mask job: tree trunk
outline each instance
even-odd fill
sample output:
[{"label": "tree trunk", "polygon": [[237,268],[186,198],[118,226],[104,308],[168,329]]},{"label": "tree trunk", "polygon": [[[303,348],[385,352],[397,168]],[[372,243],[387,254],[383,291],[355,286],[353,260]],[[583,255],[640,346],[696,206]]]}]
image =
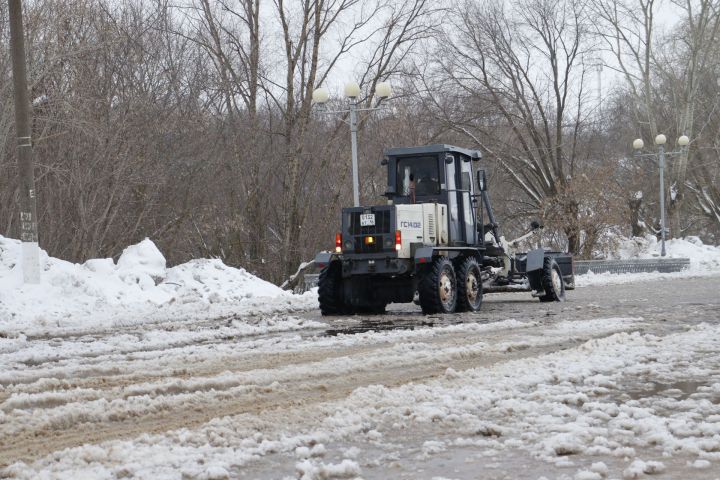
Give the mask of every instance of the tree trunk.
[{"label": "tree trunk", "polygon": [[634,198],[628,201],[629,213],[629,218],[632,234],[635,237],[639,237],[643,235],[645,230],[640,224],[640,212],[642,204],[642,198]]}]

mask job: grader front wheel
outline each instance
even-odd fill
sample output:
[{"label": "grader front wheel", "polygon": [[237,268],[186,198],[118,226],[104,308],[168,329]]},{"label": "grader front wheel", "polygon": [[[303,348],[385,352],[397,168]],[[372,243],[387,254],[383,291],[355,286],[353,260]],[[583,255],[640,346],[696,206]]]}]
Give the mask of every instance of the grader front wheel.
[{"label": "grader front wheel", "polygon": [[479,311],[482,303],[482,285],[481,270],[475,257],[469,257],[463,261],[459,268],[457,273],[458,297],[457,311],[467,311],[474,312]]}]

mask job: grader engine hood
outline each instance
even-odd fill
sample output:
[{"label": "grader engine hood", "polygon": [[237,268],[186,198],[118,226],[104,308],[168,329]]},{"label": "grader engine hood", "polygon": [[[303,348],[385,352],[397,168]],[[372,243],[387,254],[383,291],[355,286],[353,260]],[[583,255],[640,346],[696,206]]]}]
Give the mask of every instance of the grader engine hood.
[{"label": "grader engine hood", "polygon": [[387,205],[370,207],[343,208],[342,221],[342,254],[381,254],[394,253],[399,258],[411,258],[417,247],[443,245],[447,243],[447,206],[435,203],[418,204]]}]

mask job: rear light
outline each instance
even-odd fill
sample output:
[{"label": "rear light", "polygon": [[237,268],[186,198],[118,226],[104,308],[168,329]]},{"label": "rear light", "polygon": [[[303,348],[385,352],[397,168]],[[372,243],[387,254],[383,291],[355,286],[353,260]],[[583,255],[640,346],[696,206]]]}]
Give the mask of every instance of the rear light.
[{"label": "rear light", "polygon": [[397,230],[395,234],[395,249],[396,251],[400,251],[402,247],[401,231],[399,230]]},{"label": "rear light", "polygon": [[342,237],[341,233],[337,232],[335,238],[335,249],[336,253],[341,253],[342,251]]},{"label": "rear light", "polygon": [[374,237],[370,236],[366,237],[365,236],[364,243],[367,245],[373,245],[374,243]]}]

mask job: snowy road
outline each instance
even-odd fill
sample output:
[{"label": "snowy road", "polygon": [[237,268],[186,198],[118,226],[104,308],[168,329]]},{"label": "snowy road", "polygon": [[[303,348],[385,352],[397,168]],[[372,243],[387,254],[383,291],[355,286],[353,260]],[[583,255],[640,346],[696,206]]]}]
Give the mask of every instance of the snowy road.
[{"label": "snowy road", "polygon": [[654,478],[720,478],[720,276],[576,289],[565,304],[541,304],[524,293],[487,296],[482,313],[428,318],[413,307],[398,308],[383,317],[325,319],[315,313],[259,318],[226,318],[216,321],[168,321],[79,336],[0,338],[0,469],[0,478],[307,478],[575,478],[579,479],[636,478],[652,473]]}]

